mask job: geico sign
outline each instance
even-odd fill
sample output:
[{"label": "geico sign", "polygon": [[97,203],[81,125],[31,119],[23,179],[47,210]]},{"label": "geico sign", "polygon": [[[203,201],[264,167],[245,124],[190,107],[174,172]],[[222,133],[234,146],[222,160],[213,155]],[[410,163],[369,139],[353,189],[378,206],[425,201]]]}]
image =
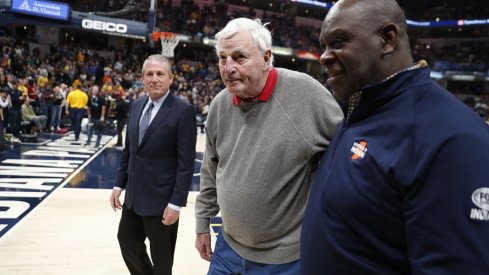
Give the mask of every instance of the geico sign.
[{"label": "geico sign", "polygon": [[126,24],[121,24],[110,22],[96,21],[98,20],[83,19],[82,22],[82,27],[85,29],[90,29],[104,31],[122,33],[127,33],[128,28]]}]

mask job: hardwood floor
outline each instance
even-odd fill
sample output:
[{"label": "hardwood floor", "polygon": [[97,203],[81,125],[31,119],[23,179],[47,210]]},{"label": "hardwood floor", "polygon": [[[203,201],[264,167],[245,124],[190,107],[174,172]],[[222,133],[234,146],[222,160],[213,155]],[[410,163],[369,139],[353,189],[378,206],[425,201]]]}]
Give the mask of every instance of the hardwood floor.
[{"label": "hardwood floor", "polygon": [[[76,188],[75,184],[70,188],[62,187],[58,188],[31,211],[13,228],[0,238],[0,275],[110,275],[129,274],[122,259],[117,241],[116,234],[121,212],[114,212],[109,205],[109,198],[111,190],[104,186],[91,188]],[[206,274],[209,263],[201,259],[197,251],[194,247],[195,237],[195,226],[194,209],[196,192],[190,192],[187,207],[182,209],[173,272],[177,275],[193,275]],[[205,135],[199,133],[197,145],[197,152],[204,152]],[[116,160],[100,155],[95,157],[95,161],[101,157],[104,167],[108,167],[108,163]],[[73,178],[77,178],[92,178],[86,176],[89,165]],[[108,145],[115,143],[113,138]]]},{"label": "hardwood floor", "polygon": [[[58,275],[102,275],[129,274],[121,257],[116,237],[117,228],[121,211],[113,212],[109,205],[110,190],[96,189],[61,188],[45,202],[33,211],[5,237],[0,242],[0,274],[9,275],[37,275],[41,274]],[[200,258],[194,246],[195,236],[194,202],[196,193],[192,192],[189,196],[189,204],[182,210],[173,273],[177,275],[184,275],[207,274],[208,263]]]}]

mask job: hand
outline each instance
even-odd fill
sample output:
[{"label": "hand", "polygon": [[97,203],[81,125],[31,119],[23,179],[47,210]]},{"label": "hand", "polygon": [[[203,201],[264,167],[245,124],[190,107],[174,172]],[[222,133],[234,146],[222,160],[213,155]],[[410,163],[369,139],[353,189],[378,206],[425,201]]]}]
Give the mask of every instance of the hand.
[{"label": "hand", "polygon": [[168,207],[167,206],[164,210],[162,223],[165,225],[171,225],[175,223],[179,218],[180,212],[172,209]]},{"label": "hand", "polygon": [[115,211],[122,208],[122,205],[119,199],[120,196],[122,192],[122,190],[118,190],[114,189],[111,194],[110,199],[110,203],[113,210]]},{"label": "hand", "polygon": [[211,246],[211,237],[210,233],[197,233],[195,246],[199,253],[202,259],[209,261],[211,260],[213,254]]}]

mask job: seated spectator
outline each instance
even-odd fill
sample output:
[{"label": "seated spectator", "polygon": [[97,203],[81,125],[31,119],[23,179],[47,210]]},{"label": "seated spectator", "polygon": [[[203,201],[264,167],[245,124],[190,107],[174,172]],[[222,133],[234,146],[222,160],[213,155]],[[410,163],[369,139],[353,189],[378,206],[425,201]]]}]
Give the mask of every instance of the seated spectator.
[{"label": "seated spectator", "polygon": [[24,102],[24,103],[21,108],[22,115],[22,119],[25,121],[29,121],[35,124],[35,128],[30,131],[33,132],[40,132],[45,128],[47,120],[47,117],[44,115],[36,115],[33,108],[30,104],[30,100],[27,96]]}]

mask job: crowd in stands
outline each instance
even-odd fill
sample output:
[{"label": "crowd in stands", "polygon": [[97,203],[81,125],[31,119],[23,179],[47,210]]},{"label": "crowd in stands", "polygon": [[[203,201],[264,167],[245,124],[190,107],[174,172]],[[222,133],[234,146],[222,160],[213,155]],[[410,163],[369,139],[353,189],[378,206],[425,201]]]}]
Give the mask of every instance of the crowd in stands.
[{"label": "crowd in stands", "polygon": [[[101,15],[111,15],[111,13],[116,13],[113,15],[119,18],[124,18],[132,20],[143,21],[147,21],[149,3],[150,1],[121,0],[109,0],[105,1],[95,0],[84,0],[80,1],[68,0],[63,0],[59,2],[64,2],[69,4],[73,10],[83,12],[95,13]],[[127,9],[127,11],[122,13],[119,11]]]},{"label": "crowd in stands", "polygon": [[[5,115],[4,124],[13,135],[14,141],[19,138],[20,132],[21,115],[17,116],[27,97],[37,116],[45,115],[48,119],[43,124],[43,129],[39,129],[39,124],[35,124],[38,132],[47,131],[59,131],[63,105],[63,100],[72,89],[72,83],[78,78],[81,82],[81,88],[88,93],[92,85],[98,85],[102,94],[107,98],[109,115],[115,116],[114,111],[117,98],[123,96],[130,101],[144,94],[141,78],[142,61],[152,52],[144,48],[129,52],[123,49],[115,50],[113,60],[99,55],[89,47],[66,43],[51,47],[50,53],[42,56],[35,50],[30,51],[28,41],[11,38],[0,40],[0,89],[7,91],[6,95],[10,94],[10,108],[3,110]],[[177,96],[184,98],[194,105],[197,113],[202,114],[202,110],[206,110],[212,99],[223,87],[216,62],[210,62],[207,57],[200,61],[180,59],[173,64],[174,80],[171,89]]]},{"label": "crowd in stands", "polygon": [[[81,88],[88,92],[93,85],[99,85],[101,94],[107,97],[110,113],[114,108],[116,99],[124,95],[129,101],[143,94],[141,75],[141,63],[149,53],[157,53],[159,49],[150,49],[145,46],[129,50],[125,48],[111,49],[113,53],[111,58],[101,55],[87,42],[83,44],[68,43],[64,42],[57,45],[50,45],[49,54],[42,55],[38,49],[29,49],[29,38],[10,37],[0,40],[0,90],[19,89],[18,98],[10,98],[11,104],[20,107],[29,98],[37,116],[46,115],[47,120],[38,131],[56,131],[63,123],[61,118],[57,119],[58,114],[62,114],[63,100],[72,88],[72,83],[78,78],[81,82]],[[173,68],[175,75],[171,91],[192,103],[200,116],[204,116],[213,98],[224,86],[220,78],[214,51],[211,47],[207,50],[197,50],[189,59],[177,55]],[[211,7],[206,6],[202,7],[189,0],[182,0],[178,9],[171,9],[172,1],[161,1],[159,5],[157,26],[158,30],[178,32],[192,36],[212,36],[229,20],[236,17],[247,16],[254,17],[254,10],[250,8],[248,13],[228,12],[226,1],[219,1]],[[415,59],[426,59],[435,71],[457,70],[488,73],[489,67],[489,40],[476,40],[438,46],[414,41],[412,49]],[[263,21],[269,22],[274,34],[274,45],[316,52],[320,52],[317,40],[319,29],[293,26],[291,14],[263,13]],[[106,12],[117,11],[127,6],[131,1],[118,0],[104,1],[83,0],[85,1],[69,1],[74,10],[87,11],[96,9]],[[466,96],[462,99],[480,113],[486,119],[489,115],[489,99],[485,96],[487,88],[483,87],[479,94]],[[142,8],[138,6],[138,12],[126,15],[133,19],[146,21],[138,17],[147,16],[147,7]],[[10,111],[5,110],[4,126],[8,126],[12,123],[17,123],[17,117],[14,111],[15,121],[9,118]],[[18,125],[8,128],[18,138]],[[325,84],[325,75],[321,74],[315,77]],[[444,1],[435,1],[441,5]]]},{"label": "crowd in stands", "polygon": [[457,43],[456,42],[445,45],[438,46],[431,43],[426,43],[416,42],[412,48],[414,59],[423,59],[427,60],[433,70],[440,72],[451,71],[463,71],[485,73],[489,72],[489,39],[476,41],[472,40],[464,40]]},{"label": "crowd in stands", "polygon": [[[420,21],[440,19],[438,20],[467,19],[486,19],[489,13],[489,7],[484,0],[460,1],[454,0],[433,0],[429,1],[421,0],[396,0],[405,11],[406,15],[409,19]],[[70,4],[74,10],[88,12],[100,11],[105,12],[113,12],[134,7],[128,15],[122,15],[126,18],[141,21],[145,21],[150,1],[118,0],[99,1],[95,0],[83,0],[79,1],[69,0],[59,0]],[[205,15],[202,17],[213,22],[208,23],[216,23],[225,13],[226,6],[230,4],[243,6],[251,8],[262,8],[266,6],[267,10],[290,15],[300,14],[300,9],[296,7],[298,4],[291,1],[264,1],[260,3],[253,1],[223,1],[215,0],[213,6],[208,8],[217,11],[220,9],[225,12],[213,20]],[[168,0],[163,1],[158,1],[158,6],[159,18],[170,18],[171,16],[174,1]],[[189,4],[193,4],[192,0],[175,1],[182,5],[182,8],[187,9]],[[184,17],[178,16],[180,20],[185,21],[188,19],[199,21],[196,17],[201,17],[196,14],[192,17],[188,15]],[[300,5],[304,10],[319,9],[324,9],[313,5]],[[325,12],[315,13],[310,12],[317,19],[322,20]],[[332,3],[333,1],[317,1]],[[189,12],[195,14],[195,9]],[[211,27],[217,24],[210,24]],[[269,3],[273,4],[271,7]]]},{"label": "crowd in stands", "polygon": [[396,0],[404,10],[407,17],[413,20],[422,21],[436,20],[437,17],[441,20],[475,19],[483,19],[488,18],[489,12],[489,7],[486,0],[457,1],[455,0],[432,0],[428,1],[422,0]]},{"label": "crowd in stands", "polygon": [[[292,8],[300,4],[289,1],[265,1],[261,2],[249,1],[214,1],[213,5],[201,5],[192,0],[186,0],[174,1],[158,1],[156,31],[170,31],[198,37],[211,37],[230,20],[237,17],[260,17],[266,22],[270,22],[274,35],[274,42],[276,46],[287,47],[315,52],[321,52],[317,39],[319,32],[319,28],[303,27],[294,24],[296,16],[310,16],[321,22],[327,10],[320,7],[300,5],[301,8]],[[489,14],[489,5],[485,4],[486,0],[461,1],[438,0],[430,1],[417,0],[413,1],[397,0],[405,11],[407,18],[419,21],[431,20],[470,19],[486,19]],[[148,21],[148,15],[149,1],[116,0],[102,1],[87,0],[75,1],[68,0],[73,9],[86,12],[108,13],[124,9],[132,12],[126,12],[117,17],[146,22]],[[302,14],[303,10],[312,11],[307,14]],[[236,10],[229,7],[242,7]],[[275,3],[270,7],[268,3]],[[179,5],[174,5],[175,1]]]},{"label": "crowd in stands", "polygon": [[[294,22],[294,17],[299,15],[299,8],[293,9],[294,3],[287,1],[269,1],[260,4],[253,1],[214,1],[213,5],[202,5],[192,0],[185,0],[175,1],[167,0],[158,2],[156,30],[176,32],[194,37],[213,37],[228,21],[237,17],[257,17],[259,8],[264,13],[259,16],[265,22],[270,22],[275,46],[288,47],[293,49],[319,53],[320,49],[317,37],[319,36],[320,28],[297,26]],[[433,47],[429,48],[421,47],[417,44],[413,49],[415,56],[428,52],[423,55],[430,61],[436,61],[428,63],[436,70],[442,71],[449,70],[466,70],[486,72],[488,70],[489,58],[488,54],[489,42],[485,41],[479,42],[468,41],[458,45],[450,45],[438,48]],[[416,0],[412,1],[397,0],[406,12],[406,17],[415,20],[484,19],[489,15],[489,5],[485,5],[486,0],[462,1],[436,0],[430,1]],[[131,12],[123,13],[117,17],[146,22],[148,19],[148,9],[151,1],[115,0],[102,1],[88,0],[76,1],[66,0],[74,10],[89,12],[109,13],[126,9]],[[241,6],[241,9],[231,9],[230,6]],[[309,10],[322,8],[311,6]],[[272,6],[266,5],[270,2],[275,4]],[[318,15],[326,14],[326,10]]]}]

